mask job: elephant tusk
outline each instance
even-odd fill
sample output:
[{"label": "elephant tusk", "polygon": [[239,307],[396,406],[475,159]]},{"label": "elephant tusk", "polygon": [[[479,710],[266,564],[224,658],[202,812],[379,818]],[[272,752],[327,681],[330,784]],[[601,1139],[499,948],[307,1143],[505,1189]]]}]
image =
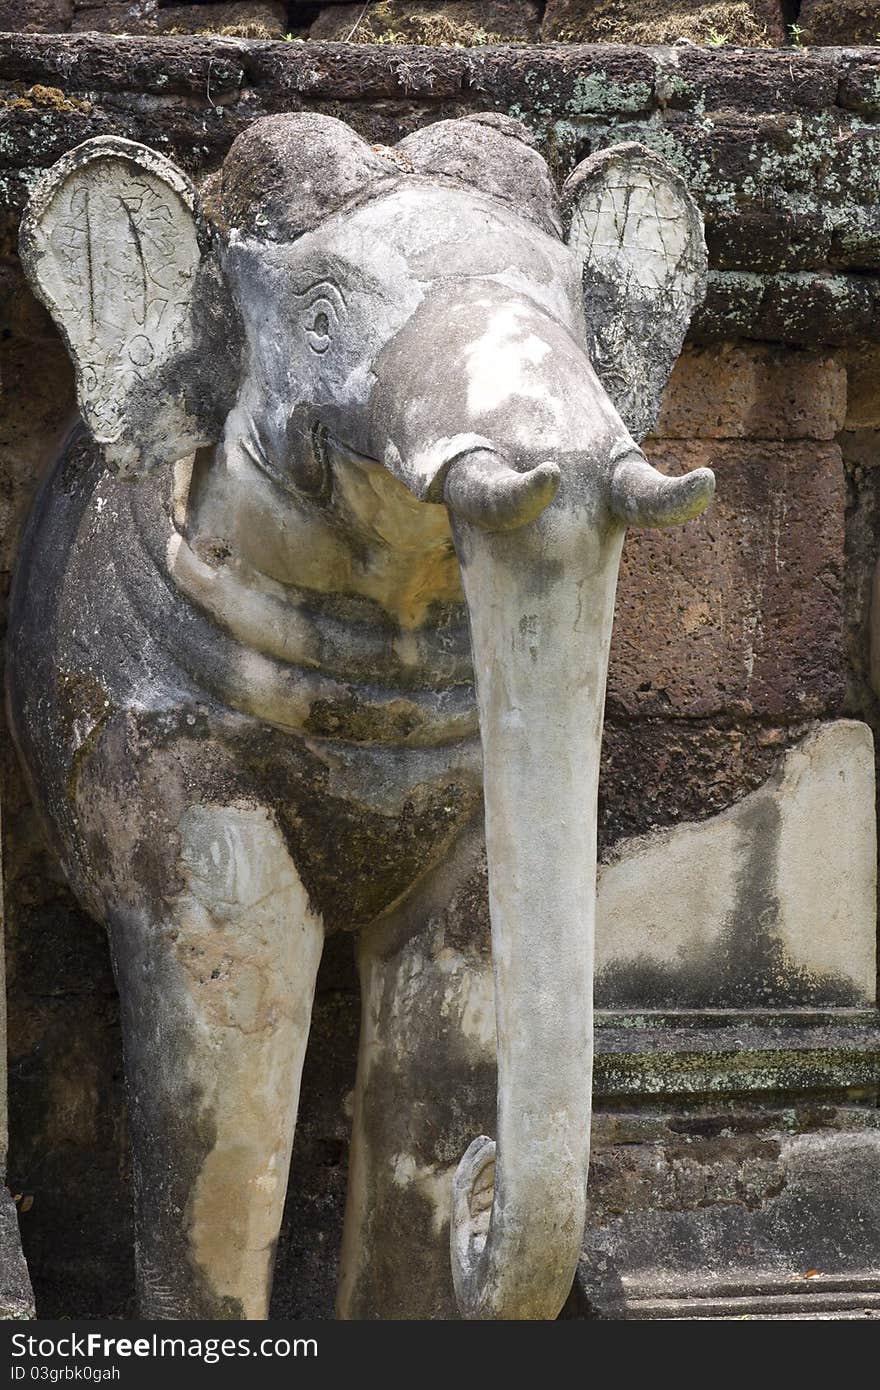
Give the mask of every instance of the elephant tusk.
[{"label": "elephant tusk", "polygon": [[625,458],[616,465],[610,483],[610,507],[617,519],[628,526],[659,527],[685,522],[697,516],[710,502],[715,490],[715,478],[711,469],[702,467],[680,477],[666,477],[639,455]]},{"label": "elephant tusk", "polygon": [[517,472],[499,455],[487,449],[477,449],[459,458],[450,467],[444,486],[444,500],[449,508],[459,516],[486,531],[513,531],[533,520],[550,505],[556,495],[560,480],[560,469],[553,462],[544,462],[528,472]]}]

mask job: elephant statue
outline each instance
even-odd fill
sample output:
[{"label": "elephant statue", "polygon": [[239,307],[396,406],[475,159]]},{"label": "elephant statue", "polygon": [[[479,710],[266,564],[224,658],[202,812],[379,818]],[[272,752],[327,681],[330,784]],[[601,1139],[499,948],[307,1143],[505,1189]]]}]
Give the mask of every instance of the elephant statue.
[{"label": "elephant statue", "polygon": [[[389,148],[372,146],[336,118],[303,112],[262,117],[246,128],[200,191],[162,154],[120,138],[92,138],[59,160],[31,193],[20,245],[29,280],[63,335],[75,367],[81,416],[39,491],[23,541],[12,606],[9,657],[10,716],[30,787],[77,896],[108,931],[120,1000],[134,1168],[137,1279],[140,1315],[153,1318],[266,1318],[319,960],[326,933],[358,932],[363,1012],[338,1313],[349,1318],[555,1319],[570,1291],[585,1224],[590,1124],[597,785],[607,664],[619,557],[626,526],[663,526],[697,516],[714,492],[709,469],[664,477],[639,450],[706,280],[702,219],[679,175],[646,149],[629,143],[592,154],[572,172],[559,198],[527,128],[494,112],[434,123]],[[489,919],[494,986],[450,1022],[449,983],[474,947],[467,925]]]}]

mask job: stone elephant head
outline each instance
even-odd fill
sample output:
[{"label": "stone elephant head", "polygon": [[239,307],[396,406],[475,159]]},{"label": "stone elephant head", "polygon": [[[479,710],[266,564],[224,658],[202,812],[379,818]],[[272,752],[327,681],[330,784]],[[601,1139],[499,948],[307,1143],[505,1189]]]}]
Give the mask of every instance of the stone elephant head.
[{"label": "stone elephant head", "polygon": [[[272,546],[290,537],[290,573],[296,578],[305,525],[317,518],[328,535],[366,529],[384,547],[455,547],[470,624],[482,750],[498,1038],[497,1137],[475,1139],[459,1165],[453,1197],[452,1257],[456,1294],[467,1318],[555,1317],[569,1290],[584,1227],[590,1119],[592,953],[596,858],[596,798],[606,672],[619,555],[626,526],[662,526],[698,515],[715,486],[708,469],[671,479],[651,468],[637,444],[656,417],[662,389],[705,285],[705,253],[700,216],[678,175],[638,145],[622,145],[593,155],[575,169],[558,201],[545,164],[523,125],[492,114],[433,124],[390,149],[372,147],[339,120],[301,113],[259,119],[241,135],[200,196],[179,169],[157,153],[118,138],[93,139],[61,160],[35,193],[22,232],[22,251],[32,281],[63,331],[75,363],[81,412],[112,467],[133,478],[213,445],[225,460],[226,478],[259,476],[272,490]],[[270,543],[251,519],[250,545]],[[432,522],[419,531],[416,502]]]}]

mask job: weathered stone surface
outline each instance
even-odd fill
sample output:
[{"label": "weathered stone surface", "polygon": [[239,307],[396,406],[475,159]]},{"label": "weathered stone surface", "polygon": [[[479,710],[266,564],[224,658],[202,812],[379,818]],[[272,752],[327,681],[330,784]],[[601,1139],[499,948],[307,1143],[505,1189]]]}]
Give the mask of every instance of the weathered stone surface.
[{"label": "weathered stone surface", "polygon": [[797,22],[802,32],[799,37],[801,42],[808,45],[877,45],[880,40],[880,16],[875,0],[802,0]]},{"label": "weathered stone surface", "polygon": [[876,1010],[830,1009],[776,1010],[600,1010],[597,1015],[595,1079],[596,1097],[610,1101],[678,1099],[679,1104],[710,1096],[729,1103],[747,1095],[772,1099],[788,1096],[835,1098],[844,1093],[869,1104],[877,1103],[880,1036]]},{"label": "weathered stone surface", "polygon": [[[157,144],[200,177],[218,162],[237,132],[258,113],[304,104],[345,114],[374,143],[393,141],[428,122],[472,108],[520,108],[563,174],[584,150],[594,130],[634,110],[656,126],[671,112],[704,106],[708,120],[723,111],[826,111],[843,126],[880,109],[880,71],[875,54],[803,52],[740,55],[709,51],[573,50],[558,61],[553,51],[517,51],[516,61],[482,48],[472,55],[449,49],[438,59],[388,45],[339,53],[315,44],[304,62],[303,45],[167,40],[159,42],[45,40],[19,50],[0,44],[7,80],[2,91],[3,149],[14,169],[3,178],[3,249],[11,250],[24,189],[48,157],[93,134],[115,133]],[[45,1307],[56,1314],[125,1311],[129,1288],[125,1196],[118,1198],[123,1149],[118,1054],[109,970],[102,937],[74,914],[49,859],[28,848],[33,838],[15,833],[14,859],[29,866],[13,886],[17,925],[10,948],[15,1056],[13,1107],[20,1133],[16,1189],[36,1196],[22,1222],[37,1263]],[[606,843],[658,824],[715,813],[763,780],[795,734],[787,713],[771,724],[722,713],[717,720],[635,719],[619,705],[606,726],[602,816]],[[715,329],[774,336],[813,348],[829,330],[843,341],[874,332],[877,315],[869,239],[858,254],[868,274],[835,277],[830,297],[819,303],[811,286],[818,277],[726,276],[727,308],[713,320]],[[342,1090],[329,1119],[316,1128],[306,1168],[295,1166],[289,1211],[300,1226],[281,1247],[275,1306],[283,1316],[331,1311],[338,1224],[319,1243],[323,1220],[338,1221],[344,1183]],[[69,370],[44,316],[7,263],[0,274],[0,297],[21,341],[6,348],[7,403],[15,400],[24,429],[7,433],[9,545],[41,461],[27,438],[28,409],[39,419],[57,390],[61,406],[70,396]],[[762,158],[752,204],[740,203],[724,223],[724,184],[711,215],[715,254],[736,265],[736,217],[747,227],[746,256],[758,256],[762,236],[781,247],[790,231],[787,267],[824,268],[834,242],[823,212],[837,194],[824,185],[820,219],[803,185],[791,184],[791,208],[759,225],[757,204],[774,205],[772,162]],[[847,158],[833,237],[866,201],[858,167]],[[854,467],[871,466],[874,431],[849,430],[844,443]],[[351,1070],[356,1006],[351,993],[342,1007],[350,1029],[340,1047],[340,1071]],[[815,412],[817,429],[833,407],[829,381]],[[811,428],[806,404],[791,407],[792,429]],[[809,137],[792,155],[818,171]],[[315,1052],[315,1093],[323,1094],[322,1058]],[[761,136],[773,159],[790,157]],[[785,315],[772,306],[787,285]],[[313,1098],[304,1100],[303,1126],[309,1126]],[[321,1036],[322,1048],[336,1035],[334,1021]],[[646,626],[644,640],[649,651],[657,635]],[[796,469],[790,484],[795,495],[802,481]],[[725,138],[730,150],[737,138],[732,125]],[[99,1003],[103,981],[111,1003]],[[738,138],[751,140],[748,120]]]},{"label": "weathered stone surface", "polygon": [[837,101],[842,108],[875,117],[880,110],[880,53],[876,47],[864,49],[850,49],[842,51],[838,59],[840,74]]},{"label": "weathered stone surface", "polygon": [[600,872],[597,909],[596,998],[599,1006],[622,1008],[866,1006],[874,1000],[876,988],[877,849],[873,739],[869,727],[850,720],[822,725],[786,755],[773,779],[728,810],[697,825],[686,823],[620,844]]},{"label": "weathered stone surface", "polygon": [[548,0],[541,37],[550,42],[648,44],[673,44],[681,38],[700,45],[754,47],[783,44],[786,37],[779,0],[685,0],[655,0],[649,15],[631,0]]},{"label": "weathered stone surface", "polygon": [[[547,1184],[535,1240],[513,1277],[483,1279],[473,1259],[473,1146],[455,1182],[456,1293],[463,1315],[556,1316],[570,1288],[584,1217],[591,1040],[586,1029],[595,854],[584,852],[582,823],[592,829],[605,671],[622,534],[605,517],[649,527],[687,521],[708,505],[715,482],[708,468],[666,477],[635,452],[590,364],[582,306],[601,296],[609,343],[626,340],[628,371],[657,392],[678,351],[706,268],[700,217],[679,176],[639,148],[598,156],[572,177],[578,234],[565,243],[549,178],[528,132],[501,113],[433,124],[392,151],[372,148],[341,121],[306,112],[265,118],[236,140],[205,202],[215,236],[206,235],[194,192],[178,167],[149,148],[113,139],[89,140],[55,164],[33,192],[20,235],[21,260],[75,361],[79,408],[101,452],[72,437],[31,515],[10,619],[10,709],[23,766],[80,900],[109,929],[120,996],[134,1156],[138,1310],[154,1317],[266,1315],[314,989],[325,933],[390,923],[395,904],[429,921],[438,897],[431,873],[456,875],[464,844],[480,841],[480,732],[489,885],[499,904],[512,861],[523,886],[492,924],[519,946],[498,952],[497,991],[516,999],[518,1028],[546,1045],[497,1055],[502,1112],[564,1115],[559,1163],[547,1164],[505,1124],[505,1211],[522,1212],[534,1201],[533,1177]],[[348,1266],[342,1307],[370,1317],[421,1312],[397,1238],[377,1229],[356,1170],[345,1238]],[[450,1314],[448,1242],[434,1221],[417,1298]],[[355,1113],[356,1153],[369,1142],[374,1062],[392,1021],[364,1046]],[[427,1166],[458,1139],[439,1097]],[[362,970],[387,974],[386,1000],[401,987],[384,951],[363,945]],[[498,314],[518,331],[500,344],[516,387],[497,397]],[[547,916],[560,924],[554,953],[526,949]],[[408,1209],[395,1191],[421,1179],[394,1158],[390,1213]],[[503,673],[517,688],[518,725],[492,680]],[[284,414],[244,406],[249,382]],[[438,375],[425,343],[444,343],[449,368]],[[594,733],[571,777],[571,740]],[[510,168],[520,168],[530,199],[512,197]],[[142,489],[122,485],[113,474],[146,476]],[[528,804],[530,815],[509,821],[502,808]],[[327,784],[329,750],[344,783]],[[211,256],[222,238],[222,281]],[[549,687],[557,717],[544,720]],[[211,381],[189,375],[207,362]]]},{"label": "weathered stone surface", "polygon": [[76,409],[71,368],[66,352],[56,338],[29,340],[11,334],[0,346],[0,378],[3,384],[4,407],[0,416],[0,467],[4,484],[0,493],[0,571],[6,592],[25,515],[40,475],[75,419]]},{"label": "weathered stone surface", "polygon": [[311,40],[362,43],[422,44],[441,47],[534,42],[539,36],[541,6],[537,0],[462,0],[378,0],[366,7],[357,3],[333,4],[324,8],[312,25],[309,34]]},{"label": "weathered stone surface", "polygon": [[[622,140],[638,140],[671,160],[704,210],[712,271],[707,302],[691,330],[696,342],[745,336],[806,346],[880,338],[875,266],[880,260],[880,233],[873,211],[880,196],[876,126],[867,120],[880,78],[874,50],[754,50],[745,55],[723,49],[547,45],[431,50],[386,44],[350,46],[188,38],[140,39],[18,34],[0,50],[0,77],[10,84],[0,97],[5,172],[0,179],[0,220],[10,239],[37,170],[89,136],[107,133],[144,141],[174,156],[197,179],[217,166],[234,138],[257,114],[306,107],[338,114],[341,103],[369,143],[392,143],[436,118],[487,108],[520,116],[532,127],[560,182],[585,154]],[[60,93],[56,107],[31,95],[35,90]]]},{"label": "weathered stone surface", "polygon": [[[245,78],[241,63],[245,52],[240,43],[231,40],[202,38],[150,40],[109,35],[72,34],[65,39],[17,35],[0,47],[0,78],[17,83],[36,82],[63,87],[73,95],[83,89],[111,92],[141,92],[159,96],[198,96],[207,106],[207,74],[210,67],[214,99],[238,92]],[[256,44],[257,53],[266,46]]]},{"label": "weathered stone surface", "polygon": [[880,1227],[880,1132],[868,1116],[863,1129],[853,1111],[853,1129],[816,1129],[790,1133],[783,1124],[761,1126],[758,1116],[721,1114],[714,1121],[671,1119],[673,1134],[657,1142],[602,1146],[594,1155],[591,1177],[592,1206],[576,1288],[581,1316],[616,1319],[790,1316],[853,1316],[878,1307],[877,1247],[869,1235]]},{"label": "weathered stone surface", "polygon": [[845,359],[848,383],[845,429],[850,430],[875,429],[880,426],[880,348],[862,346],[847,352]]},{"label": "weathered stone surface", "polygon": [[[76,909],[56,860],[46,848],[5,728],[2,733],[3,841],[9,999],[10,1110],[13,1134],[8,1181],[20,1196],[22,1235],[43,1308],[52,1315],[125,1308],[112,1301],[125,1289],[130,1223],[121,1177],[126,1167],[117,1008],[105,936]],[[75,415],[70,359],[21,279],[6,268],[0,283],[0,318],[4,331],[0,352],[0,372],[5,388],[0,416],[0,575],[4,612],[12,564],[29,499]]]},{"label": "weathered stone surface", "polygon": [[843,693],[842,604],[844,481],[840,452],[835,444],[797,443],[684,442],[652,445],[650,456],[655,465],[675,471],[708,464],[717,472],[717,495],[711,511],[681,532],[629,531],[624,547],[609,676],[609,711],[613,714],[694,717],[716,716],[722,711],[787,720],[837,710]]},{"label": "weathered stone surface", "polygon": [[348,1176],[352,1105],[360,1019],[360,1002],[351,941],[342,935],[327,942],[319,975],[301,1091],[301,1114],[297,1129],[288,1195],[279,1240],[276,1273],[270,1316],[284,1319],[333,1318]]},{"label": "weathered stone surface", "polygon": [[[234,313],[218,275],[210,276],[192,214],[193,188],[176,167],[153,151],[124,142],[103,141],[80,147],[57,164],[35,192],[20,234],[21,257],[39,280],[42,300],[58,322],[63,322],[68,348],[77,366],[79,407],[112,466],[129,473],[175,459],[216,437],[217,398],[213,387],[231,392],[236,358]],[[186,368],[175,358],[175,388],[155,389],[173,354],[185,351]],[[199,316],[191,311],[195,281],[212,285],[210,300]],[[147,200],[139,227],[134,227],[127,200]],[[63,253],[47,230],[63,228],[69,240]],[[138,438],[136,447],[116,442],[131,426]],[[146,372],[154,380],[145,399],[142,384]],[[218,407],[225,416],[228,400]]]},{"label": "weathered stone surface", "polygon": [[158,31],[157,17],[159,13],[157,0],[120,0],[119,3],[107,3],[99,5],[77,5],[72,26],[73,32],[117,34],[122,35],[155,35]]},{"label": "weathered stone surface", "polygon": [[48,852],[5,728],[2,753],[9,1029],[11,1146],[7,1183],[19,1197],[22,1237],[41,1309],[55,1317],[72,1308],[125,1312],[125,1291],[130,1284],[130,1218],[123,1180],[127,1167],[117,1006],[105,935],[76,908],[54,856]]},{"label": "weathered stone surface", "polygon": [[[825,112],[812,116],[720,110],[709,122],[694,113],[669,109],[660,123],[622,122],[612,131],[589,131],[590,145],[628,138],[638,139],[666,157],[680,171],[705,210],[711,261],[718,269],[756,272],[818,269],[822,267],[870,269],[878,259],[878,224],[872,210],[880,193],[877,171],[878,138],[876,128],[855,123],[848,128]],[[580,154],[579,141],[573,140],[573,153]]]},{"label": "weathered stone surface", "polygon": [[657,56],[663,80],[658,80],[658,94],[669,109],[737,111],[744,110],[774,114],[797,111],[818,111],[835,106],[840,72],[859,74],[873,64],[873,54],[861,54],[852,59],[815,50],[788,49],[784,54],[765,51],[739,52],[725,48],[712,49],[685,47],[668,49]]},{"label": "weathered stone surface", "polygon": [[647,49],[617,45],[523,46],[501,52],[491,47],[433,53],[388,45],[360,46],[346,50],[327,44],[236,43],[222,38],[176,38],[154,46],[136,38],[85,42],[83,37],[16,35],[0,55],[0,74],[7,79],[54,81],[61,76],[72,91],[91,84],[133,91],[141,89],[146,78],[170,69],[166,95],[174,93],[189,63],[189,92],[201,92],[207,65],[237,58],[246,65],[250,85],[260,88],[283,81],[290,91],[367,99],[396,93],[402,97],[420,88],[435,100],[453,92],[472,92],[484,109],[487,97],[501,104],[521,101],[536,121],[555,110],[557,118],[658,110],[786,112],[819,111],[834,106],[840,80],[872,82],[878,60],[872,53],[805,51],[743,53],[689,48]]},{"label": "weathered stone surface", "polygon": [[656,718],[644,720],[623,719],[619,723],[612,713],[605,722],[600,781],[599,840],[601,852],[609,852],[622,837],[640,835],[655,827],[702,819],[717,813],[759,786],[775,772],[781,753],[801,739],[808,728],[803,724],[774,725],[756,721],[699,721]]},{"label": "weathered stone surface", "polygon": [[65,32],[70,29],[74,11],[73,0],[0,0],[0,32],[9,31],[40,32]]},{"label": "weathered stone surface", "polygon": [[873,469],[880,461],[880,430],[872,428],[843,431],[838,438],[845,464],[854,469]]},{"label": "weathered stone surface", "polygon": [[845,275],[797,273],[779,275],[710,271],[706,300],[691,324],[691,340],[703,343],[745,338],[809,347],[818,343],[842,347],[853,342],[880,342],[880,281],[866,275]]},{"label": "weathered stone surface", "polygon": [[[707,260],[701,217],[686,184],[661,161],[638,146],[628,145],[589,156],[567,180],[562,193],[563,218],[568,225],[568,241],[582,259],[592,288],[588,302],[588,342],[592,363],[633,438],[640,441],[655,422],[663,392],[686,335],[695,307],[705,295]],[[662,236],[652,242],[650,228],[662,220]]]},{"label": "weathered stone surface", "polygon": [[0,1320],[23,1320],[35,1317],[33,1294],[26,1264],[21,1249],[16,1208],[9,1191],[0,1184]]}]

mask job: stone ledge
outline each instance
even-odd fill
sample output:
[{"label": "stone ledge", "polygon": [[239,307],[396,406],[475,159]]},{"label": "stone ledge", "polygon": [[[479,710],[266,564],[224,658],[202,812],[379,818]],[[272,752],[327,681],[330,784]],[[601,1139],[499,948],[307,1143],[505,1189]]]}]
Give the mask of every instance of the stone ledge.
[{"label": "stone ledge", "polygon": [[628,1289],[625,1309],[616,1316],[626,1320],[682,1320],[762,1318],[833,1318],[880,1317],[880,1268],[859,1278],[824,1279],[820,1277],[796,1282],[796,1276],[774,1276],[770,1273],[732,1285],[723,1283],[716,1289],[709,1275],[702,1286],[694,1282],[664,1296],[658,1296],[650,1287]]},{"label": "stone ledge", "polygon": [[391,144],[430,121],[490,109],[518,116],[530,126],[560,180],[589,152],[626,139],[642,140],[678,166],[704,210],[712,269],[706,303],[694,321],[690,340],[704,344],[735,338],[799,346],[880,341],[880,226],[874,212],[880,197],[880,55],[877,50],[718,50],[609,46],[515,46],[462,49],[284,42],[195,37],[137,38],[101,35],[14,34],[0,38],[0,229],[10,252],[29,189],[43,168],[86,139],[107,134],[142,141],[176,159],[197,182],[217,167],[236,135],[259,116],[279,111],[314,110],[345,118],[371,143]]},{"label": "stone ledge", "polygon": [[96,85],[114,91],[199,96],[205,91],[210,66],[212,92],[225,95],[244,86],[281,88],[309,96],[364,100],[419,95],[434,101],[474,91],[505,100],[526,99],[536,114],[552,111],[559,115],[624,115],[653,110],[685,110],[816,111],[835,107],[880,113],[880,53],[875,49],[737,50],[592,44],[564,45],[503,45],[450,50],[413,45],[365,45],[313,42],[307,44],[201,36],[150,37],[95,34],[14,34],[1,35],[0,74],[1,79],[36,82],[60,81],[65,86]]},{"label": "stone ledge", "polygon": [[649,1014],[623,1014],[604,1011],[597,1016],[594,1092],[597,1102],[627,1097],[654,1101],[661,1097],[809,1094],[838,1095],[855,1092],[874,1098],[880,1089],[880,1016],[869,1011],[830,1010],[824,1013],[748,1014],[713,1015]]},{"label": "stone ledge", "polygon": [[661,1141],[598,1147],[590,1173],[590,1208],[582,1256],[566,1316],[616,1320],[769,1317],[862,1317],[880,1311],[880,1128],[786,1130],[755,1112],[744,1128],[734,1117],[730,1125],[712,1136],[673,1135]]}]

